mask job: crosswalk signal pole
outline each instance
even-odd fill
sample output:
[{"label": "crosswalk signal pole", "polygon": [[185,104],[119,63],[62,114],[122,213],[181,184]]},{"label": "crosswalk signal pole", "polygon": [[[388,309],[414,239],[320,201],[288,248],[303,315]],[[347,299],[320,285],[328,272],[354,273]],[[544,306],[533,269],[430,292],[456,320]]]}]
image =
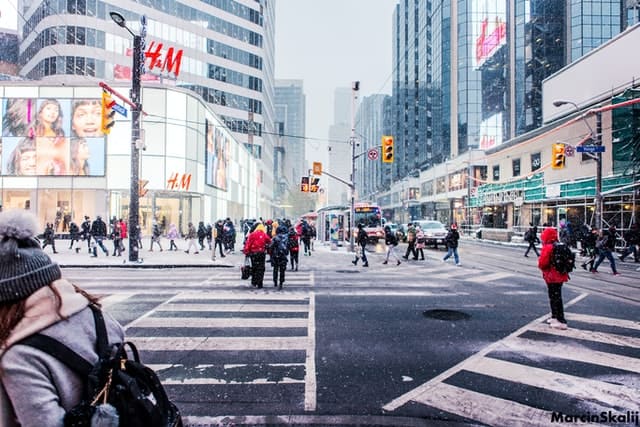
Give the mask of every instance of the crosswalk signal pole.
[{"label": "crosswalk signal pole", "polygon": [[350,139],[351,145],[351,174],[350,185],[351,195],[350,218],[349,222],[350,250],[351,252],[355,252],[355,240],[354,236],[355,220],[355,191],[356,151],[355,122],[355,109],[357,97],[357,93],[359,90],[360,81],[356,81],[352,83],[352,95],[351,118],[351,135]]}]

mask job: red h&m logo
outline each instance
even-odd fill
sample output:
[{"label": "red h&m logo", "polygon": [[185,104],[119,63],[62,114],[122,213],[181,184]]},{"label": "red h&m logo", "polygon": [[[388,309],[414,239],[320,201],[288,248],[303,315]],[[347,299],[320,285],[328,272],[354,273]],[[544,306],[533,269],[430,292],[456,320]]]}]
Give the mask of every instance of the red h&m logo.
[{"label": "red h&m logo", "polygon": [[175,58],[174,55],[174,47],[169,47],[163,61],[162,52],[163,44],[158,42],[157,46],[154,41],[151,41],[145,55],[146,58],[150,58],[149,66],[149,70],[152,70],[156,67],[160,67],[161,71],[173,72],[177,78],[179,75],[183,50],[181,49],[176,51]]},{"label": "red h&m logo", "polygon": [[191,180],[192,174],[185,174],[173,173],[170,178],[167,182],[167,190],[184,190],[188,191],[190,187]]}]

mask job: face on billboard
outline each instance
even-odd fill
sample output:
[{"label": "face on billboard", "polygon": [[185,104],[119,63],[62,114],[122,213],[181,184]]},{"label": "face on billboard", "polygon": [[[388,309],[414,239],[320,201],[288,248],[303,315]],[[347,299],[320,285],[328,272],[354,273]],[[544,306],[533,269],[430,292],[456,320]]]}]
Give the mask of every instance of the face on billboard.
[{"label": "face on billboard", "polygon": [[99,137],[104,135],[101,130],[102,116],[101,102],[97,99],[85,99],[81,100],[74,100],[71,115],[71,127],[73,136],[82,137]]},{"label": "face on billboard", "polygon": [[105,176],[105,141],[100,129],[101,117],[101,105],[99,99],[82,99],[84,100],[11,98],[0,100],[2,115],[2,159],[0,163],[0,171],[2,175],[11,176]]}]

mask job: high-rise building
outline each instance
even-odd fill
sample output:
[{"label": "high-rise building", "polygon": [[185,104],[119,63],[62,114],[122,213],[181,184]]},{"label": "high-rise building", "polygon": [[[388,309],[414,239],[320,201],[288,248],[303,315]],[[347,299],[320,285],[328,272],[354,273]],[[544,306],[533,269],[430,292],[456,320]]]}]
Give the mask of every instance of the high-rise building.
[{"label": "high-rise building", "polygon": [[[146,1],[122,0],[115,2],[63,0],[59,1],[22,0],[18,6],[20,47],[18,60],[21,76],[46,83],[85,84],[89,82],[125,82],[131,79],[133,33],[140,34],[143,28],[142,19],[146,19],[146,74],[142,76],[143,86],[163,83],[190,89],[200,95],[213,109],[232,132],[233,136],[250,150],[255,158],[261,159],[260,186],[263,197],[263,209],[268,212],[273,186],[273,149],[276,132],[273,106],[275,3],[264,0],[257,1],[213,0],[198,2],[179,2],[175,0],[150,0]],[[114,11],[125,17],[127,29],[119,27],[109,15]]]},{"label": "high-rise building", "polygon": [[395,161],[392,166],[392,177],[401,177],[420,167],[426,168],[432,160],[433,144],[431,131],[431,101],[428,90],[431,79],[431,56],[432,50],[430,40],[431,12],[432,2],[421,0],[401,0],[395,10],[393,20],[394,35],[393,52],[393,86],[392,91],[395,110],[393,126],[395,141]]},{"label": "high-rise building", "polygon": [[[351,168],[352,150],[350,141],[352,121],[355,123],[355,112],[359,103],[358,92],[354,93],[351,88],[341,87],[334,90],[334,122],[329,129],[329,155],[328,168],[331,174],[336,176],[348,182],[351,182]],[[349,188],[345,184],[330,178],[327,182],[327,202],[331,205],[343,205],[348,203],[350,199],[350,195]],[[360,141],[360,136],[356,135],[356,141]]]},{"label": "high-rise building", "polygon": [[[380,146],[382,136],[392,134],[390,115],[384,108],[391,102],[391,97],[383,94],[375,94],[363,98],[356,116],[356,132],[359,137],[360,144],[357,148],[357,155],[355,176],[356,187],[360,200],[374,201],[377,190],[381,188],[389,188],[391,179],[391,165],[382,163]],[[369,150],[377,150],[379,155],[374,159],[369,159],[368,154]]]},{"label": "high-rise building", "polygon": [[488,149],[542,126],[542,81],[639,20],[640,10],[639,1],[624,2],[617,0],[487,0],[465,1],[446,0],[439,2],[400,0],[394,13],[393,84],[393,125],[396,142],[396,161],[393,167],[394,178],[402,178],[416,168],[424,169],[460,155],[472,148]]},{"label": "high-rise building", "polygon": [[306,160],[306,97],[304,93],[303,80],[285,80],[278,79],[275,83],[275,99],[276,121],[283,123],[282,142],[282,146],[293,169],[283,171],[283,173],[288,174],[287,179],[291,183],[299,182],[300,178],[307,173],[308,166]]}]

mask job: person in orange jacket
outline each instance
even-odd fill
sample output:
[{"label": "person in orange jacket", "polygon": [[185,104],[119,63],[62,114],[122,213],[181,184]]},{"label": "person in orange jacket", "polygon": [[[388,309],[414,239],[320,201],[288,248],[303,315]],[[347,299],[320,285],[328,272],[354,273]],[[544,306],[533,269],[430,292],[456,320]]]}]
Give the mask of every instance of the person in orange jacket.
[{"label": "person in orange jacket", "polygon": [[264,225],[260,223],[255,226],[255,229],[248,235],[242,252],[251,259],[251,273],[252,271],[251,280],[252,286],[259,288],[263,288],[263,283],[265,268],[266,250],[271,242],[271,238],[266,232]]},{"label": "person in orange jacket", "polygon": [[567,330],[567,323],[564,314],[564,310],[562,296],[562,285],[569,280],[569,274],[559,272],[554,266],[552,260],[554,243],[558,241],[558,234],[555,228],[546,228],[541,234],[540,239],[543,244],[538,262],[538,266],[547,285],[551,312],[551,317],[547,322],[553,328]]}]

